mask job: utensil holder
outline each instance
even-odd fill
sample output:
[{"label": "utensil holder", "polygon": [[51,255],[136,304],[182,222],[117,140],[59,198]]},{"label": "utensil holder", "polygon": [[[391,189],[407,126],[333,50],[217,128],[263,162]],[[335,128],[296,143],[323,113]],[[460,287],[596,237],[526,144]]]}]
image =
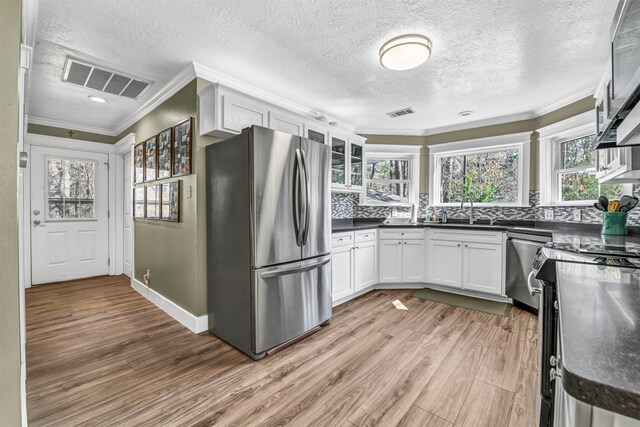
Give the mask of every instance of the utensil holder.
[{"label": "utensil holder", "polygon": [[606,235],[627,235],[627,222],[628,212],[602,212],[603,220],[603,224],[601,234]]}]

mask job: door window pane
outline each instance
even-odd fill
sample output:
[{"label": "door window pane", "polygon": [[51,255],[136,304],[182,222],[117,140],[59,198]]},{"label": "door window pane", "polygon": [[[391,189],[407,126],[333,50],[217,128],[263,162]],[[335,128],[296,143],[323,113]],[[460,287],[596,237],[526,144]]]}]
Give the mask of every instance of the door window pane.
[{"label": "door window pane", "polygon": [[49,219],[72,219],[76,218],[89,219],[95,218],[95,176],[96,162],[90,161],[50,158],[47,162],[47,203]]}]

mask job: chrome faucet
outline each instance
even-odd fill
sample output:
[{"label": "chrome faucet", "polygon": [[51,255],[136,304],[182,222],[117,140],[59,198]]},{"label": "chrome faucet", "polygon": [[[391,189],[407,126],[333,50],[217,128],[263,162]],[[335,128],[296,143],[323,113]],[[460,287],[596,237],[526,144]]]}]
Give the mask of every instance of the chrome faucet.
[{"label": "chrome faucet", "polygon": [[[469,223],[470,225],[474,224],[474,210],[473,199],[469,197],[468,198],[468,199],[470,203],[470,210]],[[463,196],[460,207],[462,210],[464,207],[465,197]]]}]

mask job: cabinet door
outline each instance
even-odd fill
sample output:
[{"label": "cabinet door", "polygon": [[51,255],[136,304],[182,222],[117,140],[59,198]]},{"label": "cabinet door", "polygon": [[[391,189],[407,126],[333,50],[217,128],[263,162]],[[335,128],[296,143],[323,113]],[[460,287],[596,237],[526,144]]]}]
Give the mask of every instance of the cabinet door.
[{"label": "cabinet door", "polygon": [[425,281],[425,245],[424,240],[404,240],[402,247],[402,281],[406,283],[420,283]]},{"label": "cabinet door", "polygon": [[318,123],[314,122],[305,122],[304,127],[304,132],[303,136],[311,140],[325,144],[328,144],[327,132],[326,128]]},{"label": "cabinet door", "polygon": [[221,95],[222,97],[222,128],[227,131],[231,132],[240,133],[245,128],[255,125],[267,127],[267,116],[268,112],[265,106],[251,100],[242,96],[229,93],[225,93]]},{"label": "cabinet door", "polygon": [[400,283],[402,280],[402,240],[380,240],[379,245],[379,283]]},{"label": "cabinet door", "polygon": [[275,130],[285,132],[297,136],[303,136],[303,123],[302,119],[296,117],[291,115],[281,113],[277,111],[269,111],[269,128]]},{"label": "cabinet door", "polygon": [[431,256],[429,257],[432,283],[436,284],[458,288],[462,288],[462,245],[460,242],[450,241],[430,240],[430,250]]},{"label": "cabinet door", "polygon": [[352,257],[352,246],[346,246],[346,247],[335,249],[332,253],[332,300],[336,301],[350,295],[354,292],[353,288],[352,273],[353,260]]},{"label": "cabinet door", "polygon": [[377,279],[376,270],[377,246],[375,241],[358,244],[355,248],[354,253],[354,290],[358,291],[366,288],[375,285]]},{"label": "cabinet door", "polygon": [[346,188],[348,183],[347,181],[348,173],[347,167],[348,145],[348,139],[344,136],[330,132],[330,142],[332,154],[331,171],[332,187]]},{"label": "cabinet door", "polygon": [[502,294],[502,270],[503,266],[502,257],[502,245],[474,243],[464,243],[464,251],[463,288],[474,291],[500,295]]},{"label": "cabinet door", "polygon": [[363,144],[358,143],[353,141],[351,137],[349,147],[349,162],[350,180],[348,184],[351,189],[363,189],[363,175],[364,149]]}]

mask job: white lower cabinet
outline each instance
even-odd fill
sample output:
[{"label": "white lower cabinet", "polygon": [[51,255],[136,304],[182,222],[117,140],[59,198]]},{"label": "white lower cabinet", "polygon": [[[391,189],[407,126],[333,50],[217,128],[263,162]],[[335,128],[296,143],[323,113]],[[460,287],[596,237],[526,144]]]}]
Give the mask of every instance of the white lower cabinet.
[{"label": "white lower cabinet", "polygon": [[353,246],[345,246],[332,249],[332,297],[333,301],[339,300],[348,296],[354,292],[353,279],[352,281],[353,259],[352,253],[353,251]]},{"label": "white lower cabinet", "polygon": [[429,270],[431,273],[430,281],[436,284],[458,288],[462,288],[462,250],[461,243],[453,241],[429,240],[430,247],[428,261]]},{"label": "white lower cabinet", "polygon": [[463,254],[463,288],[469,290],[493,294],[502,294],[502,246],[493,244],[471,243],[464,243]]},{"label": "white lower cabinet", "polygon": [[377,230],[366,230],[357,232],[335,233],[332,237],[332,298],[334,302],[344,299],[362,290],[375,286],[377,279]]},{"label": "white lower cabinet", "polygon": [[353,266],[354,272],[354,289],[356,292],[372,286],[376,284],[376,260],[377,256],[376,249],[377,248],[376,241],[371,241],[369,242],[356,244],[354,251],[354,262]]},{"label": "white lower cabinet", "polygon": [[491,232],[492,233],[481,232],[475,233],[466,231],[449,233],[439,230],[434,234],[438,237],[428,239],[427,262],[427,281],[434,284],[458,289],[495,295],[504,295],[504,253],[501,233]]},{"label": "white lower cabinet", "polygon": [[425,281],[425,265],[424,261],[425,257],[425,244],[424,240],[404,240],[402,246],[402,282],[407,283],[421,283]]},{"label": "white lower cabinet", "polygon": [[402,281],[402,240],[379,240],[379,283],[398,283]]}]

